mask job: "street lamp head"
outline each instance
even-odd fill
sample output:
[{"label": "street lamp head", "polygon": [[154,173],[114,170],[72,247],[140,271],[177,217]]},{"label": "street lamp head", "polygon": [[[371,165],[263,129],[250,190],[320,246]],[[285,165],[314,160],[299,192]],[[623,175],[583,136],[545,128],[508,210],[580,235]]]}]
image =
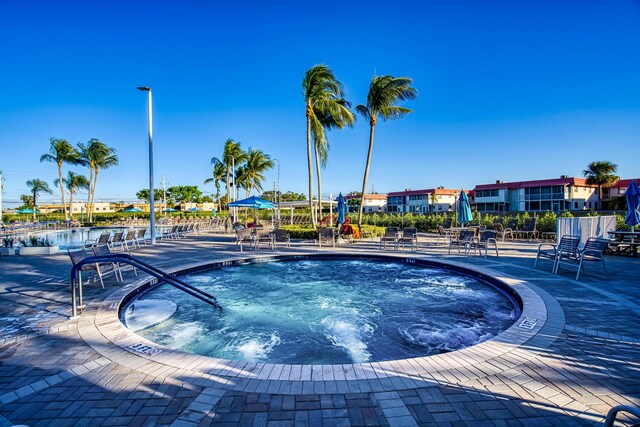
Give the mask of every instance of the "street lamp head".
[{"label": "street lamp head", "polygon": [[150,91],[151,89],[150,87],[146,86],[144,87],[137,87],[138,90],[143,91]]}]

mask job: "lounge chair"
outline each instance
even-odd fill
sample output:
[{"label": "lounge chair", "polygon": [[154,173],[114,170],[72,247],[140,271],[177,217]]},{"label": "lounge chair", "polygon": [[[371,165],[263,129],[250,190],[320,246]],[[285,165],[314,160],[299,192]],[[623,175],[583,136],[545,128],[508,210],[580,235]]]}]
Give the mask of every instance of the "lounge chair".
[{"label": "lounge chair", "polygon": [[290,247],[290,236],[288,232],[286,230],[282,229],[277,229],[272,232],[272,233],[274,241],[274,248],[279,243],[284,243],[286,247]]},{"label": "lounge chair", "polygon": [[111,250],[115,250],[117,246],[123,247],[124,241],[124,231],[117,231],[119,232],[115,232],[108,244]]},{"label": "lounge chair", "polygon": [[541,243],[538,248],[534,265],[534,270],[537,266],[538,260],[541,258],[545,258],[553,261],[552,273],[556,274],[557,261],[561,254],[566,258],[575,257],[577,252],[580,241],[580,236],[565,235],[561,237],[559,244],[545,243]]},{"label": "lounge chair", "polygon": [[147,245],[146,238],[145,240],[146,229],[139,229],[135,238],[135,242],[139,248],[142,244]]},{"label": "lounge chair", "polygon": [[246,242],[251,246],[254,242],[254,235],[252,230],[247,228],[236,229],[236,244],[240,244],[240,251],[243,252],[243,246]]},{"label": "lounge chair", "polygon": [[450,242],[448,252],[449,255],[453,246],[457,246],[458,253],[460,253],[460,247],[464,248],[466,256],[468,254],[472,244],[475,237],[476,229],[464,229],[459,231],[458,235],[450,235]]},{"label": "lounge chair", "polygon": [[255,250],[259,250],[261,243],[266,243],[271,250],[275,250],[275,246],[271,232],[272,231],[262,228],[256,230],[254,240]]},{"label": "lounge chair", "polygon": [[502,224],[503,223],[496,223],[498,222],[494,223],[492,227],[494,231],[496,231],[498,238],[499,236],[503,242],[508,235],[513,241],[513,237],[514,238],[512,229],[508,228],[506,230]]},{"label": "lounge chair", "polygon": [[[91,264],[84,264],[79,272],[79,282],[82,283],[82,277],[81,275],[83,271],[90,271],[89,280],[94,271],[99,280],[103,289],[105,289],[103,277],[109,274],[113,273],[118,283],[122,280],[119,275],[119,271],[115,263],[95,263]],[[78,250],[68,250],[68,254],[74,266],[82,260],[94,255],[84,249]],[[95,281],[95,275],[94,277],[94,283]]]},{"label": "lounge chair", "polygon": [[398,237],[398,245],[403,244],[410,244],[412,250],[418,250],[417,232],[417,228],[404,228],[401,237]]},{"label": "lounge chair", "polygon": [[328,243],[335,247],[336,241],[336,233],[334,228],[328,227],[323,227],[318,230],[318,243],[321,248],[323,243],[327,244]]},{"label": "lounge chair", "polygon": [[109,244],[110,238],[111,236],[109,232],[105,232],[100,235],[97,239],[90,240],[86,240],[84,244],[85,248],[94,246],[99,245],[105,245]]},{"label": "lounge chair", "polygon": [[606,271],[606,266],[604,260],[604,253],[608,246],[609,240],[594,238],[596,237],[591,237],[586,242],[584,248],[573,253],[560,253],[556,261],[555,273],[556,275],[561,264],[572,264],[578,266],[576,277],[578,281],[581,271],[584,272],[584,262],[601,262],[604,271]]},{"label": "lounge chair", "polygon": [[516,237],[517,232],[518,228],[518,220],[516,219],[509,219],[507,223],[507,225],[504,230],[504,235],[510,235],[512,240]]},{"label": "lounge chair", "polygon": [[395,246],[396,251],[398,247],[398,227],[387,227],[384,235],[380,237],[380,249],[385,248],[386,248],[386,243],[388,242],[392,242]]},{"label": "lounge chair", "polygon": [[136,245],[136,241],[135,241],[137,233],[135,229],[131,229],[129,230],[128,230],[124,238],[123,239],[123,244],[124,248],[128,251],[130,250],[130,246],[134,249]]},{"label": "lounge chair", "polygon": [[445,230],[445,228],[441,225],[437,227],[436,244],[440,244],[440,239],[443,239],[443,242],[445,242],[450,239],[449,238],[450,234],[450,230]]}]

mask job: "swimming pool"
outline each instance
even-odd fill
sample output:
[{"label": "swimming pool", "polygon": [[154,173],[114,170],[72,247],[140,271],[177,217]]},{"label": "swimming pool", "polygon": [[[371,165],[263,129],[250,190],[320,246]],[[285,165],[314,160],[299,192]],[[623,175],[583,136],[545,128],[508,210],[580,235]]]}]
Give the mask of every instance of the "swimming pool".
[{"label": "swimming pool", "polygon": [[[51,232],[47,232],[42,235],[53,241],[55,245],[59,245],[61,250],[81,248],[86,240],[95,240],[103,233],[108,232],[112,234],[118,231],[125,231],[129,229],[129,227],[115,227],[109,228],[99,227],[97,228],[78,228]],[[149,228],[147,227],[146,235],[149,236]]]},{"label": "swimming pool", "polygon": [[510,295],[485,281],[443,268],[376,259],[310,259],[264,262],[228,267],[185,276],[185,280],[216,296],[225,310],[220,312],[166,285],[157,286],[132,301],[123,311],[124,323],[137,301],[157,302],[170,301],[177,303],[177,310],[173,316],[138,333],[149,340],[176,349],[218,358],[273,363],[300,364],[334,364],[394,360],[443,353],[474,345],[489,339],[510,327],[520,315],[520,306]]}]

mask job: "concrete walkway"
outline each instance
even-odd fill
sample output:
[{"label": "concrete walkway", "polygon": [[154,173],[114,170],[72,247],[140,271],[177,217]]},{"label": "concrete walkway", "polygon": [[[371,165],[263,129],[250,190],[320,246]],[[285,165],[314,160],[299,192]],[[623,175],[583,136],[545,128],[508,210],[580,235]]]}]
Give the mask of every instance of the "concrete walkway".
[{"label": "concrete walkway", "polygon": [[[597,265],[587,265],[587,273],[575,282],[575,269],[562,269],[558,276],[550,274],[551,262],[543,262],[537,270],[532,269],[537,242],[501,242],[500,257],[448,256],[445,248],[426,240],[417,252],[401,251],[404,256],[460,263],[526,282],[544,301],[552,319],[530,341],[480,362],[436,367],[438,358],[425,358],[432,369],[407,362],[373,364],[369,373],[354,365],[332,365],[308,370],[242,362],[224,363],[208,358],[168,353],[156,361],[118,345],[128,338],[108,325],[114,320],[108,309],[123,287],[108,278],[105,291],[95,285],[84,288],[88,307],[79,319],[70,320],[69,274],[71,264],[66,254],[47,257],[12,256],[0,259],[0,427],[23,423],[31,426],[102,425],[266,425],[270,426],[457,425],[489,426],[504,425],[599,425],[610,408],[621,403],[640,406],[640,258],[607,256],[607,273]],[[257,254],[249,251],[241,255],[229,236],[211,233],[138,249],[134,255],[165,269],[219,260],[231,260]],[[348,253],[381,253],[375,242],[361,242],[321,251]],[[278,253],[315,253],[320,250],[310,243],[299,242]],[[125,271],[125,282],[141,281]],[[453,352],[451,360],[463,360],[461,352]],[[628,426],[639,421],[624,419]],[[272,254],[262,249],[258,255]]]}]

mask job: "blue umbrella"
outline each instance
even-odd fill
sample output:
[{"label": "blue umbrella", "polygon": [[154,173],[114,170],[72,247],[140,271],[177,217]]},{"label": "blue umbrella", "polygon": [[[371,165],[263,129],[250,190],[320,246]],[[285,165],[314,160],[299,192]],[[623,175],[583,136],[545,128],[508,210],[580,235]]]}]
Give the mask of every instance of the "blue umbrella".
[{"label": "blue umbrella", "polygon": [[136,207],[132,207],[132,208],[125,209],[124,212],[131,213],[139,213],[144,211]]},{"label": "blue umbrella", "polygon": [[338,214],[337,223],[340,224],[344,223],[345,215],[344,210],[345,212],[345,204],[344,199],[340,191],[338,198],[337,199],[337,210]]},{"label": "blue umbrella", "polygon": [[16,211],[17,214],[32,214],[39,213],[38,211],[33,209],[27,208],[19,210]]},{"label": "blue umbrella", "polygon": [[260,198],[255,196],[251,196],[251,197],[233,202],[227,204],[227,206],[232,207],[246,207],[258,209],[274,209],[276,206],[271,202]]},{"label": "blue umbrella", "polygon": [[178,210],[173,208],[168,208],[163,210],[163,213],[167,213],[178,212]]},{"label": "blue umbrella", "polygon": [[468,223],[472,221],[472,214],[470,206],[469,200],[466,193],[462,189],[458,203],[458,218],[457,216],[458,223],[465,224],[463,223]]},{"label": "blue umbrella", "polygon": [[213,210],[211,211],[213,216],[216,217],[217,215],[217,213],[215,209],[211,209]]},{"label": "blue umbrella", "polygon": [[627,201],[628,209],[629,209],[625,219],[625,222],[633,228],[640,223],[640,213],[638,210],[640,206],[640,187],[633,178],[630,184],[625,193],[625,196]]}]

